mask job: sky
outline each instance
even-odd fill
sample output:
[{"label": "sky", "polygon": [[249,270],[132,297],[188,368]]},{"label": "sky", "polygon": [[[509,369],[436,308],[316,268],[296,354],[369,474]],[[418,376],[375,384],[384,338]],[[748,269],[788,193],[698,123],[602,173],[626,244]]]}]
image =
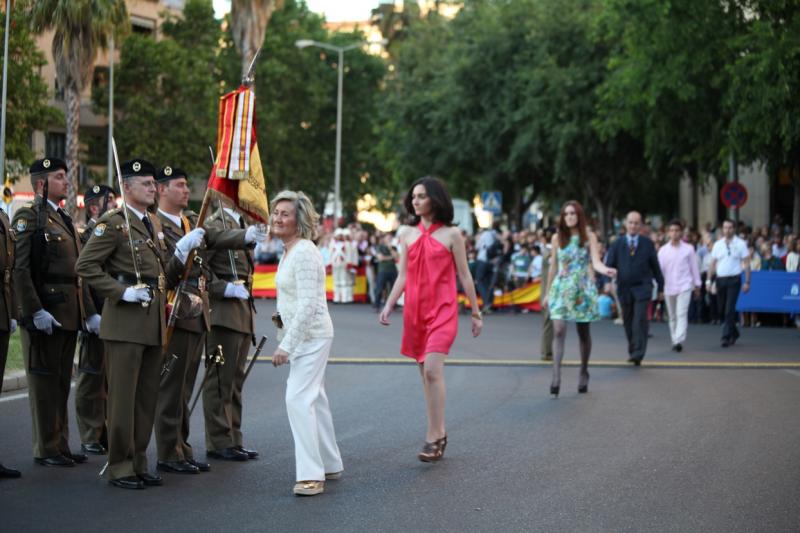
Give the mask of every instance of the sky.
[{"label": "sky", "polygon": [[[377,7],[379,0],[306,0],[307,4],[312,11],[324,14],[329,22],[347,21],[356,20],[367,20],[370,16],[372,8]],[[214,7],[217,17],[221,17],[230,10],[230,0],[213,0]]]}]

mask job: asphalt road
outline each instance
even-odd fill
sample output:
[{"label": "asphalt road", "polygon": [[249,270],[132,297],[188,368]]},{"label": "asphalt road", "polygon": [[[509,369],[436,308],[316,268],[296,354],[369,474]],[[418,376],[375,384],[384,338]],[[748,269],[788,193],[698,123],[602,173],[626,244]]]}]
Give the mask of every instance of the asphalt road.
[{"label": "asphalt road", "polygon": [[[655,324],[646,366],[626,367],[621,328],[608,322],[593,325],[594,351],[589,394],[577,395],[577,368],[565,368],[560,399],[548,396],[550,369],[538,364],[539,315],[490,315],[481,338],[470,339],[466,316],[447,371],[449,443],[444,461],[431,466],[415,460],[425,431],[424,406],[417,370],[410,364],[380,364],[372,359],[397,358],[402,322],[399,312],[390,327],[378,327],[376,315],[364,306],[332,306],[335,328],[334,359],[359,358],[361,362],[329,365],[327,383],[346,471],[342,481],[328,482],[325,495],[305,499],[292,496],[294,469],[293,447],[282,395],[288,370],[258,363],[245,387],[245,443],[260,450],[262,458],[242,464],[214,461],[211,473],[194,476],[164,475],[165,485],[141,491],[115,490],[97,475],[104,461],[98,457],[69,470],[32,465],[28,400],[22,393],[0,396],[0,461],[23,470],[22,480],[0,480],[0,532],[71,531],[386,531],[800,531],[800,339],[796,330],[748,329],[733,349],[719,348],[717,327],[692,325],[683,354],[670,353],[666,325]],[[191,442],[199,456],[204,456],[203,419],[198,409],[193,418]],[[268,333],[272,302],[259,303],[259,330]],[[566,359],[576,359],[576,334],[569,332]],[[749,368],[753,363],[780,362],[781,368]]]}]

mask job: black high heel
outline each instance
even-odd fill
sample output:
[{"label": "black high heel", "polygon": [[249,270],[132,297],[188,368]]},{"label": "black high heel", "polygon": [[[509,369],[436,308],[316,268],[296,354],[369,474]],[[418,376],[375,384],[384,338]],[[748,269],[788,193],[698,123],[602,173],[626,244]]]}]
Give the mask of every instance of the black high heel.
[{"label": "black high heel", "polygon": [[588,392],[588,383],[590,375],[587,371],[586,373],[581,373],[580,377],[580,381],[578,387],[578,393],[583,394]]},{"label": "black high heel", "polygon": [[560,390],[560,384],[558,385],[552,385],[551,383],[550,388],[550,394],[557,398],[559,394]]}]

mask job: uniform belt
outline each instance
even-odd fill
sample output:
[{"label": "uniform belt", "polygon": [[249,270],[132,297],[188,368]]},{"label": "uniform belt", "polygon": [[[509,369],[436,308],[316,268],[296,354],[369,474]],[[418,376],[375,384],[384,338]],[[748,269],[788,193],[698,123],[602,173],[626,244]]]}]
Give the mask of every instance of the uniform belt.
[{"label": "uniform belt", "polygon": [[78,280],[77,276],[50,274],[48,274],[43,282],[46,284],[55,284],[76,285]]},{"label": "uniform belt", "polygon": [[[164,282],[163,277],[155,278],[141,276],[141,282],[147,285],[154,290],[164,290]],[[114,277],[121,283],[127,285],[134,285],[139,282],[135,275],[125,274],[118,274]]]},{"label": "uniform belt", "polygon": [[196,278],[188,278],[186,281],[186,285],[187,285],[194,288],[200,289],[204,289],[205,287],[205,282],[206,284],[205,278],[202,278],[198,277]]}]

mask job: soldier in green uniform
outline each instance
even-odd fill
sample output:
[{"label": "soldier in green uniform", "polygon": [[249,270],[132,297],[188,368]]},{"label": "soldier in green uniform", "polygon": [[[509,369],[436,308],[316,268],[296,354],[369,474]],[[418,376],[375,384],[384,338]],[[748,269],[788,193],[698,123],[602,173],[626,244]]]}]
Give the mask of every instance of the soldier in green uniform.
[{"label": "soldier in green uniform", "polygon": [[[258,452],[244,447],[241,428],[242,418],[242,389],[249,348],[254,340],[254,307],[251,296],[254,264],[251,251],[214,250],[209,252],[206,261],[213,274],[213,280],[208,287],[211,300],[211,330],[208,336],[208,346],[222,346],[227,364],[212,369],[211,383],[218,382],[216,386],[205,387],[203,393],[207,450],[220,454],[254,459],[258,456]],[[225,208],[215,212],[206,223],[207,228],[218,228],[245,227],[244,218],[233,209]]]},{"label": "soldier in green uniform", "polygon": [[[188,443],[189,429],[189,404],[210,323],[206,281],[210,276],[205,266],[205,258],[210,249],[227,248],[244,249],[249,244],[266,238],[266,234],[256,231],[244,231],[237,226],[235,230],[224,231],[216,228],[208,228],[205,235],[206,248],[198,252],[200,260],[195,262],[180,302],[172,305],[179,311],[175,329],[166,352],[167,356],[177,356],[172,372],[162,377],[156,413],[156,424],[155,428],[158,456],[158,470],[170,472],[191,474],[210,470],[210,464],[195,460],[192,448]],[[167,166],[160,170],[157,178],[159,193],[158,217],[162,225],[167,247],[171,250],[175,245],[197,222],[197,214],[185,211],[189,200],[189,190],[186,173],[179,168]]]},{"label": "soldier in green uniform", "polygon": [[204,231],[198,228],[187,234],[177,243],[174,256],[169,253],[158,218],[147,214],[148,206],[153,204],[156,191],[155,168],[146,161],[137,159],[124,163],[121,168],[123,195],[126,205],[108,212],[100,218],[76,266],[77,273],[105,300],[99,337],[105,341],[106,369],[108,388],[107,411],[108,441],[108,459],[107,474],[112,485],[123,488],[136,489],[163,484],[160,476],[149,473],[146,452],[153,428],[166,333],[165,305],[167,288],[176,286],[191,251],[202,243]]},{"label": "soldier in green uniform", "polygon": [[[2,295],[0,295],[0,389],[2,385],[8,350],[10,336],[17,329],[16,310],[13,291],[12,277],[14,262],[14,245],[15,237],[10,227],[10,222],[5,211],[0,208],[0,259],[0,267],[3,276]],[[22,474],[17,470],[5,467],[0,462],[0,478],[19,478]]]},{"label": "soldier in green uniform", "polygon": [[21,343],[25,361],[33,426],[33,451],[36,464],[48,466],[73,466],[88,460],[83,453],[73,454],[69,451],[67,404],[70,388],[72,367],[78,331],[83,328],[85,318],[90,325],[100,323],[90,300],[84,300],[80,280],[75,273],[75,265],[80,249],[80,240],[71,219],[58,205],[68,194],[67,164],[55,157],[36,160],[30,168],[31,184],[36,195],[34,201],[18,209],[12,222],[17,237],[13,280],[21,311]]},{"label": "soldier in green uniform", "polygon": [[[105,422],[106,412],[106,389],[104,365],[104,347],[99,335],[99,324],[79,334],[79,356],[75,392],[75,404],[76,416],[83,452],[98,455],[106,455],[107,435]],[[84,192],[84,201],[87,223],[80,237],[83,247],[87,243],[95,228],[98,220],[110,207],[115,207],[115,192],[107,185],[95,185]],[[98,313],[102,313],[103,300],[95,291],[89,290],[90,296]]]}]

